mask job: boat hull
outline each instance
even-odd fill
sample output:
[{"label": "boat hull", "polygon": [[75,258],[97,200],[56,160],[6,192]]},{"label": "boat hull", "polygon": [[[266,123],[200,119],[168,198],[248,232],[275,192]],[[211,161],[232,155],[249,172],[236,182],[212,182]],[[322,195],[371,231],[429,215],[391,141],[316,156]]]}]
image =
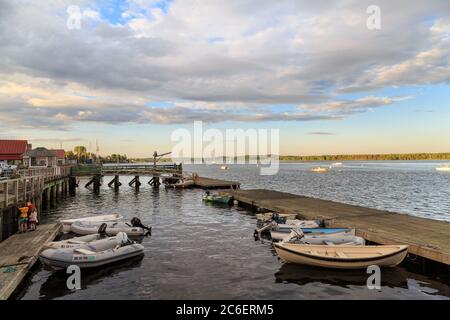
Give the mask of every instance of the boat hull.
[{"label": "boat hull", "polygon": [[81,268],[94,268],[131,258],[144,254],[144,247],[139,244],[131,244],[114,250],[112,249],[101,252],[95,252],[92,254],[79,254],[69,249],[48,249],[43,251],[39,257],[41,262],[45,265],[55,269],[64,269],[72,265],[76,265]]},{"label": "boat hull", "polygon": [[70,232],[71,226],[74,222],[80,221],[87,222],[111,222],[118,221],[124,218],[123,217],[123,216],[119,214],[110,214],[112,215],[107,215],[93,216],[80,218],[70,219],[65,219],[60,221],[63,227],[63,232]]},{"label": "boat hull", "polygon": [[[288,263],[307,265],[317,267],[337,269],[364,269],[371,265],[376,265],[380,267],[394,267],[401,263],[407,254],[407,246],[397,246],[399,249],[388,254],[376,256],[357,258],[344,258],[320,256],[303,252],[299,252],[291,249],[281,244],[276,243],[274,246],[277,254],[282,260]],[[330,250],[340,248],[350,248],[348,247],[318,246],[306,245],[302,245],[311,247],[313,249],[319,247],[328,247]],[[362,246],[360,247],[350,247],[353,248],[361,248],[361,250],[367,249],[369,246]],[[385,247],[387,246],[377,246],[379,247]],[[370,246],[373,247],[378,247],[376,246]]]},{"label": "boat hull", "polygon": [[[128,236],[137,237],[145,235],[147,231],[140,227],[131,227],[123,223],[116,223],[106,222],[107,226],[106,231],[105,229],[106,234],[111,236],[116,235],[120,232],[125,232]],[[76,222],[71,225],[71,232],[80,235],[89,235],[98,233],[98,230],[101,224],[102,223],[92,223],[80,222]]]}]

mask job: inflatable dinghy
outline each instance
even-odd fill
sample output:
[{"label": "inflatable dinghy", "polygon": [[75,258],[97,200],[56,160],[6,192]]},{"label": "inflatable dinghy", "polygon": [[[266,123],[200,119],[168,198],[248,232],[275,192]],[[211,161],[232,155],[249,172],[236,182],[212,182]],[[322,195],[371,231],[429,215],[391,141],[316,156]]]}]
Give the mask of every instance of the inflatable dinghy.
[{"label": "inflatable dinghy", "polygon": [[118,236],[90,242],[76,248],[52,249],[47,249],[42,252],[39,257],[41,262],[45,265],[55,269],[64,269],[71,265],[76,265],[82,268],[90,268],[97,267],[138,256],[144,254],[144,247],[140,244],[130,241],[125,233],[121,232],[116,235]]},{"label": "inflatable dinghy", "polygon": [[[144,226],[138,218],[133,218],[130,223],[122,222],[104,222],[103,224],[106,224],[104,231],[106,234],[110,236],[118,234],[119,232],[123,232],[130,236],[142,236],[151,234],[151,227]],[[102,223],[94,222],[90,222],[78,221],[71,224],[71,231],[76,234],[81,235],[89,235],[93,234],[98,233],[100,227]]]}]

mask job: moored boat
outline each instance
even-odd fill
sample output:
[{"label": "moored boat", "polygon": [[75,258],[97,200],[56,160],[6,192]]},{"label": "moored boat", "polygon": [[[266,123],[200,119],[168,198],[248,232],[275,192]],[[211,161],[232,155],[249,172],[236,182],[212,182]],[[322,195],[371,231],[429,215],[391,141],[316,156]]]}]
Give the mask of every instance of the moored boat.
[{"label": "moored boat", "polygon": [[[301,230],[305,235],[314,235],[319,236],[319,235],[331,237],[338,237],[351,235],[354,236],[355,234],[355,230],[350,228],[301,228]],[[281,241],[290,233],[291,229],[285,229],[281,230],[273,230],[269,232],[273,241]]]},{"label": "moored boat", "polygon": [[[119,232],[123,232],[130,236],[142,236],[146,235],[151,234],[151,227],[144,226],[138,218],[132,218],[131,223],[121,222],[105,222],[102,224],[107,224],[103,232],[110,236],[118,234]],[[102,223],[90,222],[78,221],[71,224],[71,232],[80,235],[87,235],[94,234],[98,233]]]},{"label": "moored boat", "polygon": [[320,245],[302,244],[280,243],[275,243],[274,247],[279,257],[286,262],[327,268],[344,269],[359,269],[366,268],[371,265],[376,265],[380,267],[393,267],[401,263],[406,256],[408,246],[404,245],[390,245],[368,246],[336,246]]},{"label": "moored boat", "polygon": [[49,249],[55,249],[74,248],[82,246],[90,242],[100,240],[104,238],[103,234],[98,233],[97,234],[93,234],[77,237],[72,238],[64,240],[56,241],[49,242],[44,245],[44,248]]},{"label": "moored boat", "polygon": [[446,165],[439,167],[436,168],[436,171],[439,171],[450,172],[450,164],[446,164]]},{"label": "moored boat", "polygon": [[351,245],[358,246],[365,245],[365,240],[361,237],[355,236],[351,234],[340,236],[336,236],[324,234],[320,235],[304,235],[300,228],[298,231],[293,231],[282,239],[282,242],[289,243],[301,244],[324,245]]},{"label": "moored boat", "polygon": [[233,197],[228,194],[222,193],[214,194],[210,194],[210,192],[208,190],[203,197],[202,199],[203,201],[216,203],[229,204]]},{"label": "moored boat", "polygon": [[195,183],[194,180],[190,179],[181,179],[176,183],[172,184],[168,184],[166,187],[176,188],[180,188],[180,189],[192,187]]},{"label": "moored boat", "polygon": [[123,216],[119,214],[107,214],[105,215],[98,215],[85,217],[70,219],[66,219],[60,220],[60,221],[63,226],[63,231],[65,232],[69,232],[72,224],[75,222],[79,221],[90,222],[100,222],[98,223],[107,222],[118,221],[124,218],[123,217]]},{"label": "moored boat", "polygon": [[109,238],[91,242],[79,247],[73,248],[47,249],[42,252],[39,257],[41,262],[45,265],[55,269],[59,269],[66,268],[71,265],[76,265],[81,268],[88,268],[97,267],[123,260],[138,256],[144,254],[144,247],[140,244],[129,241],[127,237],[121,232],[117,237]]}]

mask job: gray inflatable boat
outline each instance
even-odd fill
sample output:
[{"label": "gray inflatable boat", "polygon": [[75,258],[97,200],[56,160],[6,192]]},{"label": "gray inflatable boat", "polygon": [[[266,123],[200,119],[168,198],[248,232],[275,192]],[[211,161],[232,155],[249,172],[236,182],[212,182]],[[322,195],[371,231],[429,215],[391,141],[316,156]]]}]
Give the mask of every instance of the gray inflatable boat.
[{"label": "gray inflatable boat", "polygon": [[129,240],[125,233],[118,233],[116,237],[112,237],[87,243],[86,244],[75,248],[53,249],[47,249],[42,252],[39,257],[41,262],[45,265],[55,269],[61,269],[66,268],[71,265],[76,265],[82,268],[90,268],[97,267],[123,260],[138,256],[144,254],[144,247],[140,244],[138,244]]}]

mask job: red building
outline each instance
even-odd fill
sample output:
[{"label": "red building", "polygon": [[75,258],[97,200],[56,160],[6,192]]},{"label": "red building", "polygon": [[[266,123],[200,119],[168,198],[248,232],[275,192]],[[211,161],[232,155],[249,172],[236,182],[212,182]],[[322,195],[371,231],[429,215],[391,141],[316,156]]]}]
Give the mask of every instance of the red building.
[{"label": "red building", "polygon": [[55,154],[56,155],[57,165],[64,165],[65,163],[65,150],[63,149],[51,149]]},{"label": "red building", "polygon": [[24,154],[31,149],[31,145],[28,144],[27,140],[0,140],[0,161],[6,161],[11,164],[17,164],[22,162],[23,158],[23,154]]}]

